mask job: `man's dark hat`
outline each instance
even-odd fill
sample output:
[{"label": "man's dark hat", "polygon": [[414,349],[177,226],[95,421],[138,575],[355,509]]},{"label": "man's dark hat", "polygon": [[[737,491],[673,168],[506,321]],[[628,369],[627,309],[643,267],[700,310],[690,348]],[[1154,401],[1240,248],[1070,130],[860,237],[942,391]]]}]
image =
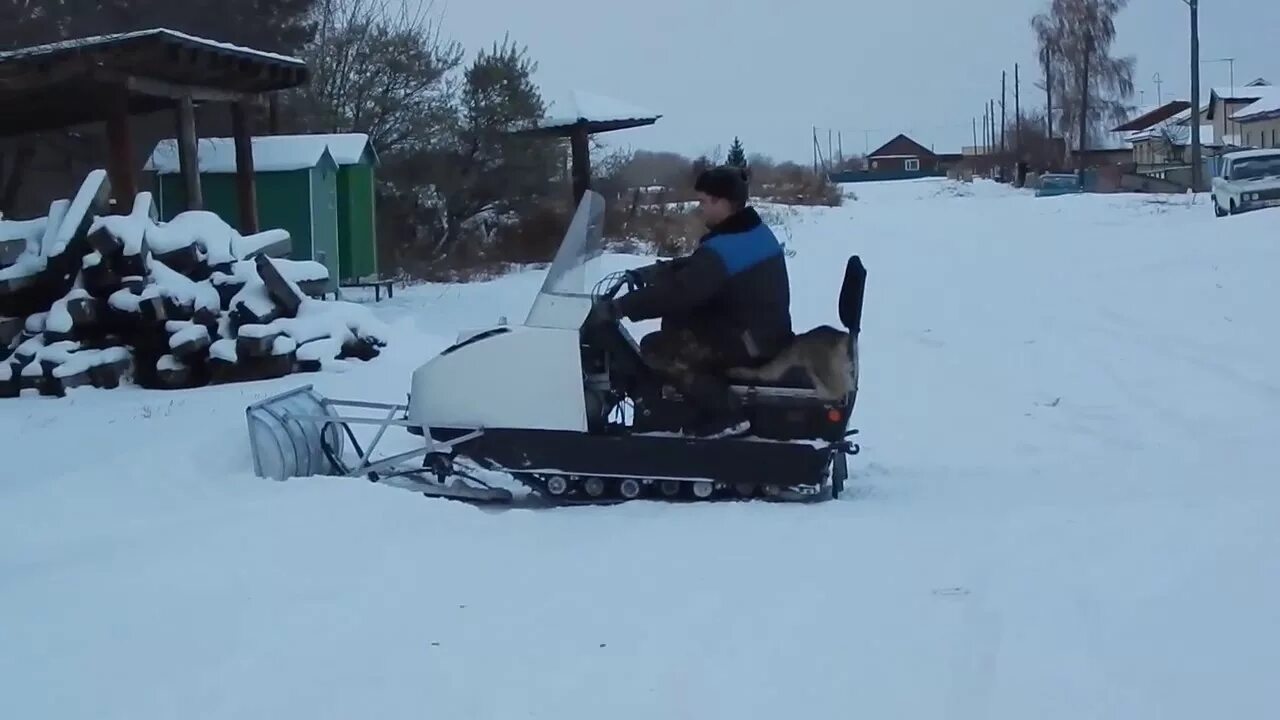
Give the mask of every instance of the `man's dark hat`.
[{"label": "man's dark hat", "polygon": [[746,206],[749,197],[747,171],[743,168],[725,165],[708,169],[700,173],[695,183],[695,191],[703,193],[712,197],[725,199],[738,206]]}]

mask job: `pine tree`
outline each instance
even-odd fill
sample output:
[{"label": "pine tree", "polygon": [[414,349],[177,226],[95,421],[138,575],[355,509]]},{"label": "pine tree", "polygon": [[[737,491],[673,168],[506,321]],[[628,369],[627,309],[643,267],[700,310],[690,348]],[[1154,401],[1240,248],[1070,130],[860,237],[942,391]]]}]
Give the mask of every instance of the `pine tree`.
[{"label": "pine tree", "polygon": [[729,150],[726,165],[742,168],[747,168],[747,161],[744,148],[738,137],[735,137],[734,141]]}]

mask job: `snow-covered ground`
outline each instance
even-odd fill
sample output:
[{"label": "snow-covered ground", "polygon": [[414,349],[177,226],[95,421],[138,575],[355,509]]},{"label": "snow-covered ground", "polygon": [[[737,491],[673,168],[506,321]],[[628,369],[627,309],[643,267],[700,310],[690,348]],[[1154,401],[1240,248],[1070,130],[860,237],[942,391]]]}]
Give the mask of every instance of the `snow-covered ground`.
[{"label": "snow-covered ground", "polygon": [[856,186],[859,199],[841,208],[786,211],[797,326],[835,321],[834,299],[845,257],[860,252],[869,271],[857,419],[863,447],[847,497],[821,506],[632,504],[611,508],[485,511],[358,480],[317,478],[277,483],[252,477],[242,410],[251,401],[307,381],[331,396],[403,401],[410,371],[467,327],[523,317],[540,281],[536,272],[468,286],[414,288],[374,307],[394,332],[382,358],[341,372],[179,392],[79,389],[66,399],[0,400],[0,716],[8,718],[557,718],[1140,718],[1273,717],[1280,713],[1280,486],[1280,376],[1276,372],[1280,210],[1216,220],[1204,200],[1119,195],[1042,199],[996,186],[922,182]]}]

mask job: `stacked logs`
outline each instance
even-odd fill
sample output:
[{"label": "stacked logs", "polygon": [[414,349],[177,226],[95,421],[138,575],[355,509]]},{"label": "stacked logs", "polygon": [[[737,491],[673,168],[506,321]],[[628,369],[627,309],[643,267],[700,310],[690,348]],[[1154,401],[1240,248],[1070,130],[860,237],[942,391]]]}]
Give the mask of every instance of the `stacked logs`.
[{"label": "stacked logs", "polygon": [[18,397],[25,389],[56,397],[79,385],[113,389],[128,380],[145,388],[176,389],[219,383],[276,378],[297,371],[317,371],[334,360],[375,358],[385,343],[385,329],[366,308],[351,303],[315,300],[329,284],[328,270],[318,262],[283,260],[290,247],[289,233],[278,229],[243,237],[212,213],[191,210],[165,223],[158,223],[150,194],[140,192],[129,215],[105,215],[109,190],[104,171],[94,170],[71,201],[54,201],[46,218],[22,221],[0,220],[0,263],[8,257],[13,263],[0,269],[0,397]]}]

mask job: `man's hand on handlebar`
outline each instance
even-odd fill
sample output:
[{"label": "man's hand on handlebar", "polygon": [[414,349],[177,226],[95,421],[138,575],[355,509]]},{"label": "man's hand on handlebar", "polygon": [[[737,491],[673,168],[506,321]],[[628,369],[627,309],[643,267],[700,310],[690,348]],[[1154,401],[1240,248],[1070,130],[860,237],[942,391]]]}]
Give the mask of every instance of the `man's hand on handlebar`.
[{"label": "man's hand on handlebar", "polygon": [[671,267],[669,262],[660,261],[653,264],[633,269],[626,271],[626,275],[636,289],[644,288],[654,283],[659,274],[667,271]]},{"label": "man's hand on handlebar", "polygon": [[589,327],[596,327],[616,322],[617,318],[617,311],[611,298],[600,298],[594,302],[589,313],[584,322],[584,326]]}]

